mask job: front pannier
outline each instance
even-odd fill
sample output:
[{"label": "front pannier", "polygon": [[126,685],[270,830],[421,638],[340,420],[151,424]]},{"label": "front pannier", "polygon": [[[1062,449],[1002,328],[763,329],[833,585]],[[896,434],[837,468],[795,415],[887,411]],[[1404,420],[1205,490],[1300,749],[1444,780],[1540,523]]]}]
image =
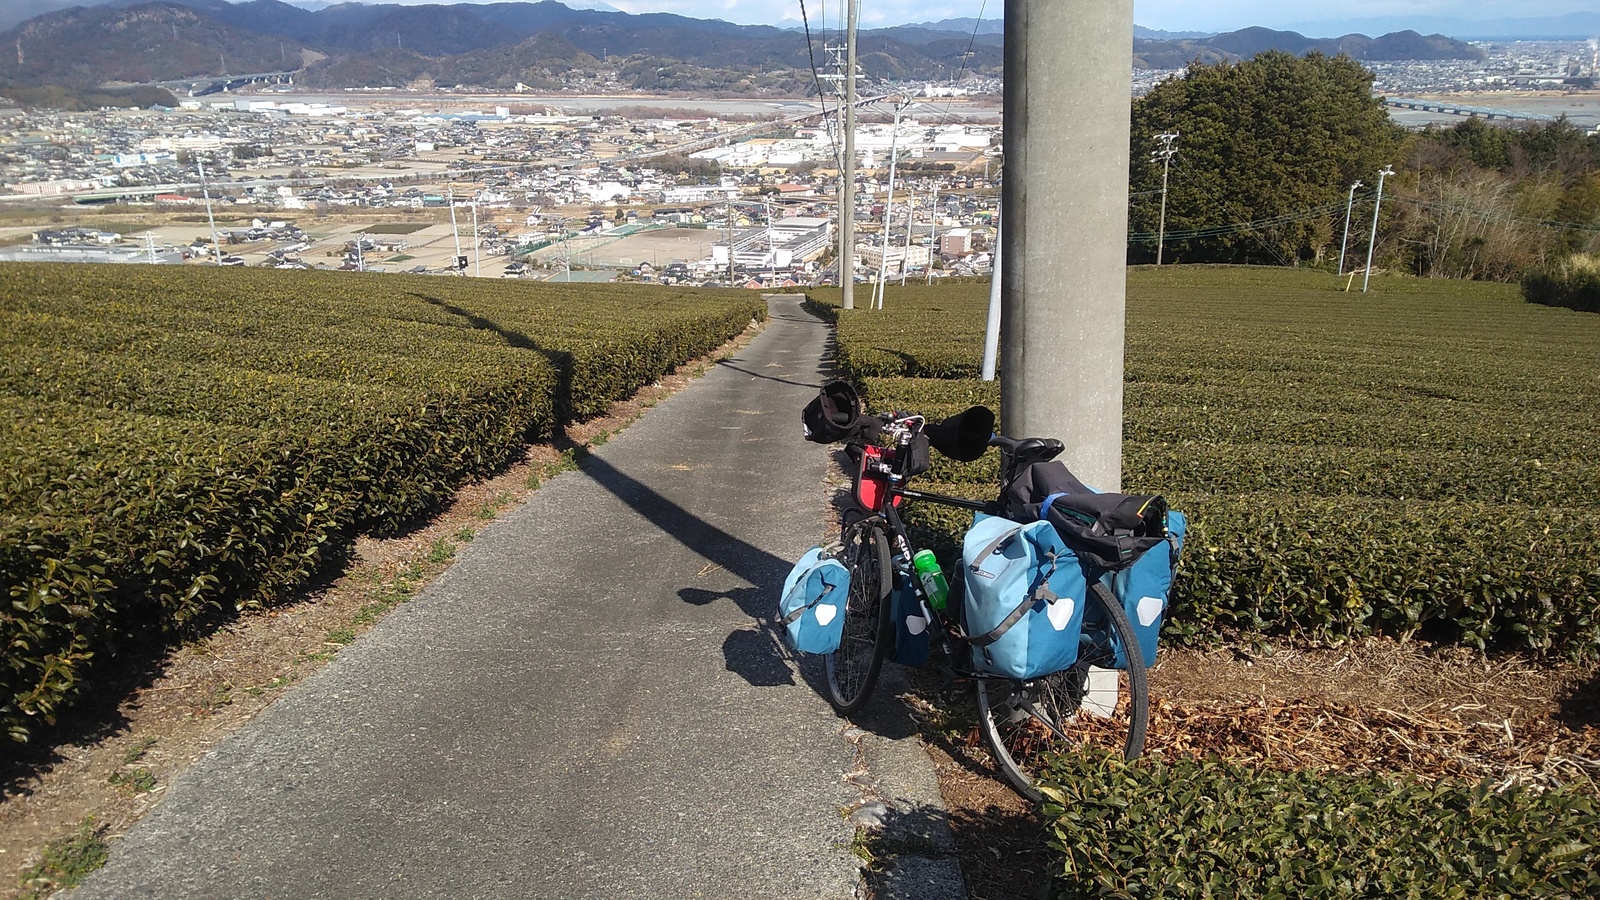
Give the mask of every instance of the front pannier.
[{"label": "front pannier", "polygon": [[825,548],[815,547],[802,556],[785,580],[778,613],[789,643],[795,650],[806,653],[827,654],[837,650],[841,641],[850,582],[850,571],[842,562],[825,554]]}]

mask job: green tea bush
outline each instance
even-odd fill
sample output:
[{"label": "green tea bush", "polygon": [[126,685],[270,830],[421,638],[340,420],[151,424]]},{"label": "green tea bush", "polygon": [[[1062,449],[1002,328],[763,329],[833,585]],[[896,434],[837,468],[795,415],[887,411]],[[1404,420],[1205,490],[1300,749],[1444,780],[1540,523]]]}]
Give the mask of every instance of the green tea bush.
[{"label": "green tea bush", "polygon": [[0,727],[20,741],[90,687],[94,663],[132,645],[189,631],[216,610],[261,603],[304,581],[360,533],[398,532],[445,503],[460,484],[502,468],[527,440],[550,436],[573,418],[589,416],[738,333],[766,307],[746,292],[641,290],[609,286],[520,284],[464,279],[186,268],[0,264],[0,598],[0,646]]},{"label": "green tea bush", "polygon": [[1592,796],[1573,791],[1386,778],[1381,776],[1257,770],[1214,759],[1136,760],[1075,753],[1051,759],[1040,781],[1049,846],[1059,855],[1049,891],[1052,898],[1294,898],[1298,897],[1401,898],[1582,898],[1600,895],[1600,811]]},{"label": "green tea bush", "polygon": [[[1191,532],[1165,633],[1198,639],[1222,631],[1290,633],[1325,642],[1381,632],[1590,658],[1600,654],[1600,567],[1594,560],[1600,532],[1593,461],[1600,458],[1600,392],[1600,324],[1518,302],[1507,286],[1433,280],[1388,282],[1379,298],[1344,294],[1326,276],[1292,271],[1185,266],[1129,272],[1122,484],[1129,491],[1161,493],[1190,517]],[[958,355],[973,372],[979,366],[987,285],[889,290],[883,310],[838,310],[833,294],[812,295],[813,308],[838,321],[838,362],[873,410],[908,410],[937,419],[979,402],[1001,413],[999,384],[967,377],[919,378],[908,373],[958,370],[942,361]],[[919,485],[978,499],[996,496],[997,460],[993,453],[970,465],[936,458]],[[971,514],[913,503],[906,515],[930,543],[950,554]]]}]

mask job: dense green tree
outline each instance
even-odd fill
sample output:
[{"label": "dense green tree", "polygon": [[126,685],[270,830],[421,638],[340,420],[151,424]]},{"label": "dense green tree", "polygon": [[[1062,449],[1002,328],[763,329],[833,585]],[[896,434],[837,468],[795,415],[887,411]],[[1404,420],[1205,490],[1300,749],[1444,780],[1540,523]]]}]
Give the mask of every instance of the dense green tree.
[{"label": "dense green tree", "polygon": [[1436,145],[1450,151],[1449,155],[1441,155],[1439,159],[1453,161],[1458,165],[1463,162],[1469,162],[1481,168],[1498,170],[1506,168],[1509,163],[1509,150],[1514,138],[1514,133],[1507,129],[1491,125],[1479,118],[1470,118],[1451,128],[1424,133],[1430,140],[1423,142],[1431,146]]},{"label": "dense green tree", "polygon": [[1510,140],[1510,165],[1517,174],[1531,174],[1553,172],[1567,179],[1581,178],[1585,172],[1600,166],[1600,140],[1591,137],[1563,117],[1556,121],[1514,131]]},{"label": "dense green tree", "polygon": [[1129,257],[1138,262],[1154,258],[1162,174],[1160,161],[1151,159],[1159,133],[1178,131],[1177,154],[1172,161],[1167,207],[1165,260],[1175,261],[1290,262],[1321,259],[1331,250],[1336,256],[1349,184],[1358,179],[1371,182],[1380,167],[1398,162],[1404,135],[1371,92],[1373,75],[1347,56],[1328,57],[1316,52],[1303,57],[1271,50],[1243,63],[1195,64],[1181,77],[1166,81],[1133,103],[1130,227],[1137,236]]}]

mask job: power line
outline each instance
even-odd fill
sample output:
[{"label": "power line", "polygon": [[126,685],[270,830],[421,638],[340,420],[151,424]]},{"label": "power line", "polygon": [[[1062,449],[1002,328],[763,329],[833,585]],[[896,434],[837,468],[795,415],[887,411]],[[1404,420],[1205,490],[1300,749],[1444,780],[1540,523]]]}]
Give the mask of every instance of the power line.
[{"label": "power line", "polygon": [[[1334,203],[1322,206],[1256,220],[1167,232],[1167,236],[1179,240],[1224,236],[1272,226],[1298,223],[1317,219],[1339,209],[1340,204]],[[1145,243],[1157,240],[1157,234],[1152,232],[1130,232],[1129,241]]]},{"label": "power line", "polygon": [[1477,215],[1504,223],[1565,230],[1600,232],[1600,225],[1589,223],[1568,222],[1511,215],[1494,210],[1489,210],[1448,203],[1398,195],[1389,197],[1391,202],[1403,203],[1431,210]]}]

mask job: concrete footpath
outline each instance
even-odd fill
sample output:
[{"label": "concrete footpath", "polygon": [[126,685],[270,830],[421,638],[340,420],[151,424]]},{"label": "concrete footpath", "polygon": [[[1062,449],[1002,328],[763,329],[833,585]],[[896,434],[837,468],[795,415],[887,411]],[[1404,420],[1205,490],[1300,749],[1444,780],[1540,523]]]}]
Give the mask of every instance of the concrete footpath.
[{"label": "concrete footpath", "polygon": [[[71,898],[732,898],[963,897],[932,768],[888,685],[881,686],[872,717],[859,728],[835,716],[822,694],[817,660],[793,658],[773,628],[776,593],[794,558],[828,536],[827,449],[802,441],[798,411],[816,393],[828,329],[791,296],[769,298],[773,321],[748,347],[645,415],[571,472],[550,481],[479,535],[435,584],[401,607],[174,781],[161,804],[112,847],[110,862]],[[855,820],[886,825],[883,845],[918,848],[866,884],[852,850]]]}]

